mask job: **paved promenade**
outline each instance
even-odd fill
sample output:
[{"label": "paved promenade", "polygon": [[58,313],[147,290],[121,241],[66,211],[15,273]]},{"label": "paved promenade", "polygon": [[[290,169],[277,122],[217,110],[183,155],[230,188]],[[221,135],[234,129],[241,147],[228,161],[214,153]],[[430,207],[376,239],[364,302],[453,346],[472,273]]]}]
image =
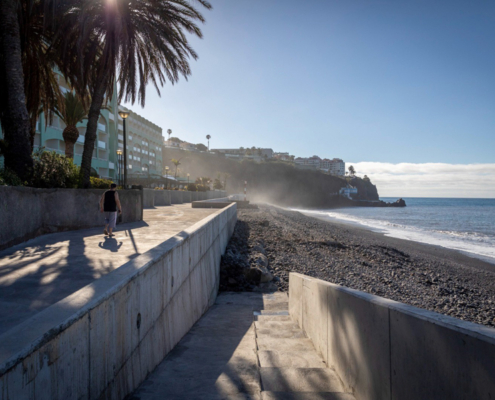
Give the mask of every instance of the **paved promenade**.
[{"label": "paved promenade", "polygon": [[45,235],[0,252],[0,335],[47,307],[124,264],[131,259],[149,250],[188,227],[217,211],[213,209],[192,209],[190,204],[183,204],[144,210],[144,221],[116,226],[115,237],[111,238],[103,236],[103,227]]}]

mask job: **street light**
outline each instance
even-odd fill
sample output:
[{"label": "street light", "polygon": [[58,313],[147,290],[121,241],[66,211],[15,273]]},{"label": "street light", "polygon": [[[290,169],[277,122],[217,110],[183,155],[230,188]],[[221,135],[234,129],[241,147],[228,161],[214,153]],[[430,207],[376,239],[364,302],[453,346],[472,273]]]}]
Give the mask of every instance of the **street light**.
[{"label": "street light", "polygon": [[168,179],[168,175],[169,167],[167,166],[165,166],[166,175],[167,183],[167,191],[168,189],[168,185],[169,187],[168,183],[169,183]]},{"label": "street light", "polygon": [[124,177],[123,188],[126,189],[127,187],[127,156],[126,135],[126,120],[128,117],[130,113],[125,111],[119,111],[118,113],[123,120],[123,148],[124,160],[123,164],[124,172]]},{"label": "street light", "polygon": [[187,180],[189,186],[189,181],[190,175],[191,174],[187,173]]},{"label": "street light", "polygon": [[118,157],[118,178],[119,186],[122,186],[122,156],[123,152],[122,149],[119,148],[116,152]]}]

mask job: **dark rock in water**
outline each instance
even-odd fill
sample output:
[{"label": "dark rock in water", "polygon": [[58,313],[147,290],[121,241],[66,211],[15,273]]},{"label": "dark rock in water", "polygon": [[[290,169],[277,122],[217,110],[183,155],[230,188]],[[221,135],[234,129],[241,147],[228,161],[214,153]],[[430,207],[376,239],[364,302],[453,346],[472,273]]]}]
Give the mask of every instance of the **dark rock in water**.
[{"label": "dark rock in water", "polygon": [[406,207],[406,205],[405,201],[401,198],[396,201],[392,203],[386,203],[388,207]]}]

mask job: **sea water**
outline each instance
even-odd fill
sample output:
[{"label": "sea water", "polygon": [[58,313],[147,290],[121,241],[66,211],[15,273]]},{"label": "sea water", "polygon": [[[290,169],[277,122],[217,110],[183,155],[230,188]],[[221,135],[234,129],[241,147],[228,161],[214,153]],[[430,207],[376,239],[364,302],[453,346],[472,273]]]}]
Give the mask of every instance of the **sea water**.
[{"label": "sea water", "polygon": [[[326,210],[298,210],[310,215],[323,216],[327,218],[359,225],[383,233],[388,236],[441,246],[459,251],[495,264],[495,199],[411,198],[404,198],[407,206],[403,208],[384,208],[356,207]],[[397,200],[397,198],[380,198],[384,201],[389,202]]]}]

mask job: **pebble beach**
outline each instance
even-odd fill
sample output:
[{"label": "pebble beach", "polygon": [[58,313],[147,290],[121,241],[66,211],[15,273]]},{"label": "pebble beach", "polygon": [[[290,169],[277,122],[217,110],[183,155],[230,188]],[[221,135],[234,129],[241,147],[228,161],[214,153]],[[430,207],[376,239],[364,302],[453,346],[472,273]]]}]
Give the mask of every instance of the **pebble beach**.
[{"label": "pebble beach", "polygon": [[[288,290],[289,272],[296,272],[432,311],[480,324],[495,327],[495,265],[445,248],[387,237],[382,234],[346,224],[317,219],[298,212],[267,205],[259,205],[258,209],[238,210],[238,224],[222,259],[220,290],[231,291]],[[264,271],[260,277],[259,270]]]}]

